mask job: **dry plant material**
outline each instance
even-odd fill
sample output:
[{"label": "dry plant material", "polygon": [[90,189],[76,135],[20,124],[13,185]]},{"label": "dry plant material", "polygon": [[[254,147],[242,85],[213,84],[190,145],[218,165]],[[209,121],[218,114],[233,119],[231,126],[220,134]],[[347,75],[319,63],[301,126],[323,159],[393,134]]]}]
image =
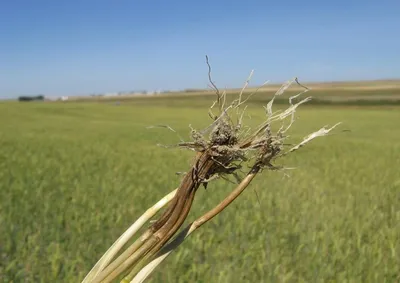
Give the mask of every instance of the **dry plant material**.
[{"label": "dry plant material", "polygon": [[[283,84],[265,108],[266,114],[266,120],[253,130],[243,125],[243,118],[246,111],[246,102],[256,93],[258,89],[244,98],[243,96],[253,74],[251,72],[237,98],[230,105],[226,106],[226,92],[221,93],[213,81],[211,75],[211,67],[206,55],[209,82],[215,91],[217,97],[208,112],[212,121],[210,125],[201,131],[191,130],[191,142],[182,141],[176,146],[197,152],[193,165],[184,176],[177,190],[164,197],[154,209],[149,209],[134,228],[129,228],[106,253],[84,279],[82,283],[93,282],[110,282],[125,273],[124,279],[120,282],[143,282],[151,273],[185,238],[228,206],[247,187],[257,174],[264,169],[276,170],[283,169],[273,164],[276,159],[298,150],[314,138],[326,135],[340,123],[330,128],[323,128],[309,135],[300,143],[285,151],[285,141],[288,137],[286,133],[295,121],[295,113],[298,107],[312,98],[307,97],[293,104],[293,100],[310,90],[298,82],[297,77]],[[209,182],[217,178],[228,178],[233,176],[238,185],[221,203],[191,224],[170,242],[170,240],[179,230],[189,214],[197,189],[202,185],[206,188]],[[284,112],[273,112],[272,108],[275,97],[282,95],[294,82],[305,90],[289,98],[289,106]],[[127,249],[114,259],[117,254],[126,243],[149,218],[146,214],[153,216],[164,205],[169,202],[168,206],[158,219],[131,245]],[[242,168],[245,163],[251,168],[245,177],[241,178],[237,172]],[[279,130],[274,134],[271,129],[271,123],[281,123]],[[166,128],[175,132],[170,126],[159,126]],[[213,111],[217,105],[217,116]]]}]

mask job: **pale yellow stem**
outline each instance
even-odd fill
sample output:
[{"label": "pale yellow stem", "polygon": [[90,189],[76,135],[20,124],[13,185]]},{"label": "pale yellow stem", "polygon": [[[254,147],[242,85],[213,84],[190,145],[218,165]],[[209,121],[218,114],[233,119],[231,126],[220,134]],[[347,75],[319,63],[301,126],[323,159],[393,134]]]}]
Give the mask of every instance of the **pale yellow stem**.
[{"label": "pale yellow stem", "polygon": [[81,283],[89,283],[93,281],[98,275],[111,261],[114,257],[120,250],[134,235],[144,224],[148,221],[162,208],[172,200],[176,193],[178,189],[176,189],[165,196],[149,209],[134,223],[123,233],[107,251],[101,258],[87,275]]}]

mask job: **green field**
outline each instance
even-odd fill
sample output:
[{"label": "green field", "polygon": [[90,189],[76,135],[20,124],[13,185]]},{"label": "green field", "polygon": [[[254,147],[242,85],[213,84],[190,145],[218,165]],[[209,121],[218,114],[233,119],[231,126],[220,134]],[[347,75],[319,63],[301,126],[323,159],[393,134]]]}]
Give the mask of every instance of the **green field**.
[{"label": "green field", "polygon": [[[400,282],[400,107],[371,107],[319,106],[300,106],[297,120],[290,133],[294,142],[325,125],[343,121],[333,135],[315,140],[306,147],[282,160],[285,166],[297,168],[288,172],[290,179],[282,172],[265,172],[257,177],[248,190],[226,210],[195,233],[157,269],[148,282]],[[189,124],[198,129],[208,125],[207,100],[174,100],[169,104],[162,99],[124,101],[118,106],[111,102],[103,103],[21,103],[9,102],[0,104],[0,282],[80,282],[101,255],[142,212],[179,184],[180,178],[174,172],[187,170],[191,164],[193,152],[157,147],[156,143],[171,144],[180,141],[175,134],[164,129],[145,129],[150,125],[169,124],[185,138],[189,137]],[[222,200],[235,186],[225,181],[217,181],[198,191],[189,219],[194,220]],[[250,106],[251,125],[264,119],[263,100]]]}]

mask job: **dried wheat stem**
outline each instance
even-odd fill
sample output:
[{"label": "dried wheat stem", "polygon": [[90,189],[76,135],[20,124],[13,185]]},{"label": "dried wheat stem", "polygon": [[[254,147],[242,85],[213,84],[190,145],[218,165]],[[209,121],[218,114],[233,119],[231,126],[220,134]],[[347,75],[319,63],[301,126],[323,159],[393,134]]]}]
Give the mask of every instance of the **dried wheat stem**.
[{"label": "dried wheat stem", "polygon": [[163,246],[178,230],[181,226],[185,220],[189,212],[194,199],[195,193],[193,193],[195,192],[191,193],[188,200],[191,204],[185,205],[184,210],[180,213],[178,221],[175,224],[171,229],[169,229],[165,235],[162,240],[158,241],[154,247],[144,256],[142,260],[135,265],[131,271],[124,279],[128,283],[134,275],[139,271],[147,264],[151,257],[155,255]]},{"label": "dried wheat stem", "polygon": [[[131,278],[135,274],[145,265],[150,258],[160,250],[163,246],[179,229],[184,222],[189,212],[193,202],[196,191],[201,183],[200,180],[203,180],[211,169],[215,164],[215,161],[207,150],[205,152],[197,154],[197,160],[189,173],[185,177],[177,194],[178,204],[174,211],[170,216],[164,226],[153,235],[160,240],[153,246],[139,263],[133,267],[127,278]],[[124,279],[129,281],[131,279]]]},{"label": "dried wheat stem", "polygon": [[153,236],[148,240],[139,248],[135,254],[130,257],[125,261],[121,264],[106,277],[104,279],[102,278],[98,281],[96,280],[95,282],[109,283],[131,266],[143,257],[147,252],[150,249],[157,243],[157,238]]},{"label": "dried wheat stem", "polygon": [[[192,233],[202,225],[210,220],[225,209],[228,206],[245,190],[260,170],[260,166],[255,165],[248,175],[244,178],[240,184],[219,204],[205,214],[189,225],[182,231],[178,235],[177,237],[163,248],[158,254],[156,258],[143,268],[136,275],[130,282],[135,283],[143,282],[162,261],[175,249]],[[124,280],[131,279],[126,277]],[[129,282],[128,280],[123,282]]]},{"label": "dried wheat stem", "polygon": [[95,277],[91,283],[96,283],[100,282],[109,275],[122,264],[129,261],[130,258],[135,256],[140,253],[139,252],[138,250],[147,242],[148,242],[153,234],[150,230],[148,230],[128,248],[116,259],[103,270]]},{"label": "dried wheat stem", "polygon": [[148,221],[162,208],[172,200],[176,193],[178,189],[175,189],[161,199],[154,205],[150,208],[120,236],[101,258],[87,275],[81,283],[86,283],[90,282],[109,264],[112,259],[120,250],[136,233],[144,224]]},{"label": "dried wheat stem", "polygon": [[98,274],[99,275],[90,282],[94,283],[99,282],[111,274],[116,269],[122,264],[129,261],[133,258],[138,256],[142,252],[138,250],[143,245],[150,240],[151,236],[161,227],[165,224],[170,217],[172,213],[177,205],[177,200],[176,195],[178,188],[168,208],[161,216],[159,220],[143,233],[143,235],[139,238],[127,249],[116,259],[110,264],[102,271]]},{"label": "dried wheat stem", "polygon": [[116,259],[101,272],[92,282],[93,283],[104,282],[101,280],[111,280],[118,276],[127,269],[143,258],[156,244],[160,240],[160,236],[155,234],[159,229],[159,227],[164,227],[170,225],[169,223],[174,220],[174,212],[176,216],[176,214],[180,212],[179,207],[183,206],[182,202],[184,202],[184,197],[180,197],[176,194],[173,201],[160,219],[148,229],[144,233],[140,238],[139,238]]},{"label": "dried wheat stem", "polygon": [[206,176],[215,163],[208,151],[197,154],[195,164],[189,172],[185,176],[173,199],[168,208],[156,222],[146,231],[144,235],[140,238],[129,248],[101,272],[93,281],[94,283],[112,280],[124,272],[128,268],[135,267],[136,263],[140,264],[142,261],[147,259],[146,254],[154,255],[176,232],[181,226],[185,220],[189,212],[196,192],[201,182]]}]

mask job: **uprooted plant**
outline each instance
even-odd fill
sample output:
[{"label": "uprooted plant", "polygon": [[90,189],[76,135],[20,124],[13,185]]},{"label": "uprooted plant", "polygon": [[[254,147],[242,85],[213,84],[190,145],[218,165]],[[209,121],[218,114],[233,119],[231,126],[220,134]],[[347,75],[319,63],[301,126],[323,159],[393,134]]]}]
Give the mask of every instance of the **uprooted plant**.
[{"label": "uprooted plant", "polygon": [[[330,128],[324,127],[304,138],[302,142],[286,149],[287,132],[295,121],[295,113],[298,106],[310,100],[311,96],[304,98],[295,103],[293,101],[310,90],[298,82],[297,78],[284,83],[265,107],[266,119],[255,130],[243,124],[243,117],[246,112],[247,102],[256,91],[244,97],[245,90],[252,76],[253,70],[236,99],[226,106],[226,92],[221,93],[212,80],[211,75],[211,68],[206,55],[206,61],[209,69],[208,74],[210,83],[216,94],[216,99],[209,110],[209,115],[212,120],[211,125],[200,131],[191,129],[191,142],[181,142],[176,146],[194,151],[195,155],[194,163],[184,176],[178,188],[163,198],[155,205],[149,209],[117,240],[96,264],[83,281],[85,283],[110,282],[125,273],[124,282],[143,282],[158,265],[187,237],[198,228],[223,210],[248,186],[255,176],[264,169],[275,170],[284,169],[273,164],[277,159],[297,150],[314,138],[328,134],[337,124]],[[206,186],[212,180],[218,178],[227,178],[232,175],[239,185],[218,205],[184,229],[173,239],[172,238],[181,227],[188,215],[195,197],[196,192],[200,185]],[[285,110],[273,112],[272,107],[275,98],[282,95],[294,82],[304,90],[288,99],[290,106]],[[121,250],[141,227],[155,215],[168,202],[168,207],[154,223],[126,249],[120,254]],[[245,163],[249,168],[248,173],[242,178],[237,172],[243,168]],[[271,128],[272,123],[281,123],[280,128],[274,133]],[[215,107],[219,113],[213,113]]]}]

